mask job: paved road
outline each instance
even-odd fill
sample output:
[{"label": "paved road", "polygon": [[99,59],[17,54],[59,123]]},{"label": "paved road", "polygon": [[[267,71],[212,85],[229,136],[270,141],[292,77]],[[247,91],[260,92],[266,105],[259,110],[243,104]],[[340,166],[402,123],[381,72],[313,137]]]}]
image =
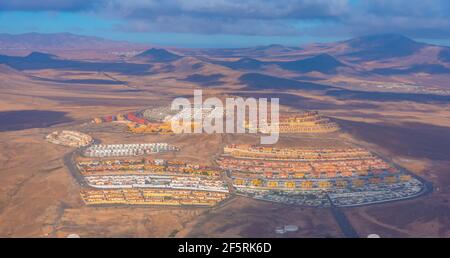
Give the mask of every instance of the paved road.
[{"label": "paved road", "polygon": [[338,206],[334,205],[331,199],[327,193],[327,197],[329,201],[331,206],[330,208],[333,215],[342,232],[346,238],[359,238],[359,236],[357,232],[353,227],[344,212]]},{"label": "paved road", "polygon": [[74,151],[69,153],[64,156],[64,163],[72,175],[76,180],[82,187],[86,187],[88,186],[80,173],[77,168],[74,161],[74,157],[76,154],[78,150],[76,150]]},{"label": "paved road", "polygon": [[[82,147],[75,150],[65,155],[63,159],[65,165],[69,170],[72,175],[82,187],[89,187],[80,172],[76,166],[75,157],[76,155],[80,155],[84,149],[88,147],[87,145],[86,147]],[[100,140],[94,139],[94,140],[92,144],[100,144],[101,142]]]}]

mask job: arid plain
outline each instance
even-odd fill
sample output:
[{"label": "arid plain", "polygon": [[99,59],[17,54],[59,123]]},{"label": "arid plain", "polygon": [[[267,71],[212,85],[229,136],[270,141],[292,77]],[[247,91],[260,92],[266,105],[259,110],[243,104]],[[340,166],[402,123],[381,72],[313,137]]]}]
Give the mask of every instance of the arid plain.
[{"label": "arid plain", "polygon": [[[96,207],[86,206],[80,197],[80,186],[66,164],[65,157],[74,149],[47,143],[44,138],[53,131],[66,129],[80,131],[106,143],[126,143],[162,141],[180,146],[180,153],[157,155],[213,165],[216,156],[227,143],[257,143],[258,138],[246,135],[181,135],[135,134],[129,132],[125,125],[114,123],[92,124],[92,118],[137,111],[150,107],[167,106],[178,96],[191,96],[194,89],[202,89],[205,96],[279,97],[282,111],[297,112],[308,110],[318,111],[338,124],[343,129],[338,133],[319,135],[290,135],[281,137],[279,146],[329,143],[337,139],[363,147],[405,168],[433,185],[432,191],[415,199],[342,209],[358,235],[364,237],[372,233],[385,237],[450,237],[450,101],[447,95],[434,92],[449,90],[448,73],[438,74],[422,71],[394,75],[363,73],[362,69],[389,69],[378,67],[387,62],[365,62],[353,63],[341,55],[342,67],[330,70],[322,68],[335,61],[328,59],[309,63],[312,70],[294,70],[282,62],[314,57],[325,51],[339,59],[340,54],[329,46],[325,50],[314,47],[304,50],[270,46],[263,48],[240,50],[237,54],[221,50],[168,49],[172,52],[149,52],[150,60],[143,56],[126,60],[100,52],[89,54],[89,60],[68,61],[64,66],[45,54],[34,53],[29,59],[15,62],[3,61],[0,65],[0,219],[0,237],[65,237],[71,233],[86,237],[280,237],[274,231],[275,226],[290,224],[298,225],[299,231],[282,235],[289,237],[340,237],[344,236],[330,209],[295,206],[256,200],[241,196],[233,196],[214,208],[186,207],[134,206]],[[370,88],[371,84],[393,84],[402,85],[421,84],[421,90]],[[84,56],[73,50],[63,58],[65,51],[58,51],[57,60],[70,60],[74,56]],[[411,55],[400,58],[402,65],[411,65],[414,59]],[[436,49],[423,47],[416,56]],[[369,98],[363,93],[374,92]],[[448,63],[440,64],[450,70]]]}]

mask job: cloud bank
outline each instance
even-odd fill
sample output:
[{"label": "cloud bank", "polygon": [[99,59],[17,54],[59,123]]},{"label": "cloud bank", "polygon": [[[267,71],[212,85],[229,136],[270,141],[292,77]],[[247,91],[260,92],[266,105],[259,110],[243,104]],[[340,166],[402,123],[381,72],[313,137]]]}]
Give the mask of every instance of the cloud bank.
[{"label": "cloud bank", "polygon": [[415,37],[423,38],[446,39],[450,38],[450,1],[444,0],[338,0],[126,0],[42,0],[38,1],[20,0],[0,0],[0,12],[11,11],[51,11],[88,13],[97,16],[120,21],[116,29],[127,32],[154,32],[177,33],[218,34],[276,36],[319,36],[323,37],[350,36],[377,33],[399,33]]}]

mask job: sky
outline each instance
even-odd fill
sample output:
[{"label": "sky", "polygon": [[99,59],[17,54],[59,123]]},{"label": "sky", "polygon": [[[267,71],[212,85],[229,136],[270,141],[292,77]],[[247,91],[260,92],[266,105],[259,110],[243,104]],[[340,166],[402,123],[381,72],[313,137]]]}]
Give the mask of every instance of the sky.
[{"label": "sky", "polygon": [[0,0],[0,33],[17,34],[31,32],[48,33],[67,32],[84,35],[100,36],[104,38],[169,46],[188,47],[240,47],[271,44],[300,45],[316,42],[327,42],[372,34],[398,33],[421,41],[450,46],[450,1],[446,0],[271,0],[51,0]]}]

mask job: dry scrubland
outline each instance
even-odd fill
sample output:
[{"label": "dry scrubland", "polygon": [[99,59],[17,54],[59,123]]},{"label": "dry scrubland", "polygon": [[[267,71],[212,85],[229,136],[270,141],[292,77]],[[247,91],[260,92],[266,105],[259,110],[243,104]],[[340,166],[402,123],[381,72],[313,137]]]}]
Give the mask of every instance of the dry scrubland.
[{"label": "dry scrubland", "polygon": [[[328,209],[295,207],[236,197],[215,208],[119,207],[86,207],[79,197],[80,187],[65,165],[63,157],[73,149],[46,143],[43,137],[52,131],[66,129],[82,131],[105,143],[125,143],[162,141],[179,145],[183,151],[175,154],[162,154],[161,157],[171,157],[210,164],[226,142],[257,143],[258,138],[241,135],[204,135],[182,136],[158,135],[134,135],[127,132],[125,126],[114,124],[93,125],[88,122],[94,117],[134,111],[150,106],[168,105],[174,96],[192,95],[192,89],[199,87],[196,83],[177,80],[190,73],[188,67],[196,60],[184,59],[175,63],[179,70],[175,72],[161,72],[151,75],[135,76],[111,73],[107,75],[128,83],[115,85],[62,83],[37,80],[31,76],[46,78],[77,78],[104,79],[106,75],[102,73],[70,71],[43,70],[21,73],[2,66],[0,77],[0,113],[6,117],[8,111],[37,110],[44,113],[20,113],[24,122],[7,118],[0,123],[0,237],[65,237],[72,232],[84,236],[117,237],[181,237],[185,236],[224,237],[232,236],[255,237],[274,237],[274,227],[280,224],[294,224],[299,226],[299,231],[286,236],[299,237],[339,237],[343,235]],[[394,237],[431,236],[450,237],[450,170],[450,107],[444,104],[420,104],[412,102],[389,102],[342,100],[308,91],[286,90],[279,98],[285,110],[309,109],[318,110],[340,124],[344,130],[338,137],[354,144],[364,146],[386,157],[433,183],[435,190],[426,196],[413,200],[355,208],[343,209],[360,236],[372,233]],[[211,65],[201,68],[203,73],[222,73],[226,87],[205,87],[204,95],[233,95],[244,86],[236,79],[240,73],[220,66]],[[280,140],[279,146],[306,145],[331,145],[344,143],[319,136],[293,137]],[[278,95],[270,91],[240,91],[249,96]]]}]

